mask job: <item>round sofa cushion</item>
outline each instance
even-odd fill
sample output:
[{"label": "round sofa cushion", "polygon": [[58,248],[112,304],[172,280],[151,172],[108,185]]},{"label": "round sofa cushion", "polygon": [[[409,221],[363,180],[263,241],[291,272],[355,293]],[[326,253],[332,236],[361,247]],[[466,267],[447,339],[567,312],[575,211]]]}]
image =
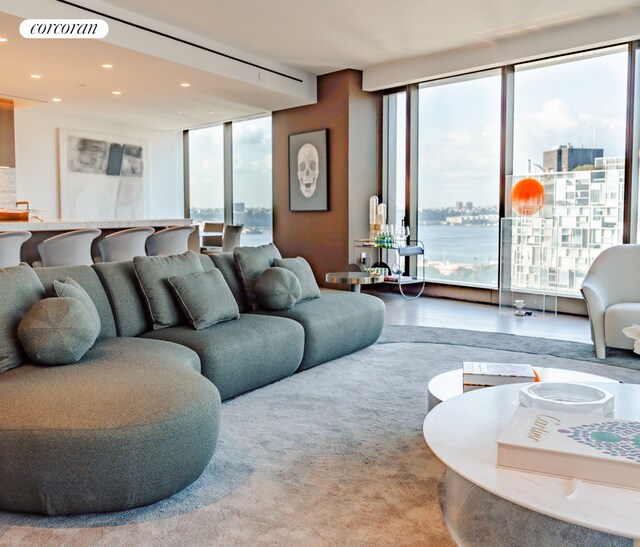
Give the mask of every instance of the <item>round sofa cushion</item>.
[{"label": "round sofa cushion", "polygon": [[59,298],[46,298],[33,305],[25,315],[18,326],[18,337],[22,346],[29,357],[34,363],[44,365],[64,365],[78,362],[93,345],[100,331],[94,327],[88,309],[78,300],[67,296]]},{"label": "round sofa cushion", "polygon": [[0,510],[57,515],[119,511],[156,502],[179,491],[197,479],[210,461],[217,441],[220,415],[220,396],[215,386],[200,374],[200,359],[193,350],[173,343],[137,338],[112,338],[98,341],[81,362],[70,367],[46,367],[23,365],[2,374],[0,385],[0,485]]},{"label": "round sofa cushion", "polygon": [[260,305],[267,310],[284,310],[292,308],[301,296],[302,288],[297,276],[292,272],[284,268],[278,267],[272,267],[267,269],[262,273],[255,286],[255,292]]}]

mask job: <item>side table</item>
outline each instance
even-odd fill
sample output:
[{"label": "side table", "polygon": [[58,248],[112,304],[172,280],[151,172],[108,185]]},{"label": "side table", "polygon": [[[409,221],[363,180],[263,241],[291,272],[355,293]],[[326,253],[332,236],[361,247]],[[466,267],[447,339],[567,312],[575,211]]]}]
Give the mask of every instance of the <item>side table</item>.
[{"label": "side table", "polygon": [[331,272],[326,274],[325,279],[326,283],[339,284],[346,284],[350,286],[350,290],[354,292],[361,292],[361,286],[371,284],[384,282],[384,275],[377,275],[366,272]]}]

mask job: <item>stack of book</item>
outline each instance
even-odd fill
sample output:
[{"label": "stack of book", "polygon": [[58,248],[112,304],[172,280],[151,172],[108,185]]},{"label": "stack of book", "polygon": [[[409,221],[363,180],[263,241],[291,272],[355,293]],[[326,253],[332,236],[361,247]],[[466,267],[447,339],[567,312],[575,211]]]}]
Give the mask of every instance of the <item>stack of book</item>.
[{"label": "stack of book", "polygon": [[539,377],[531,365],[525,364],[499,363],[469,362],[463,362],[463,392],[466,392],[481,388],[517,383],[522,383],[539,381]]}]

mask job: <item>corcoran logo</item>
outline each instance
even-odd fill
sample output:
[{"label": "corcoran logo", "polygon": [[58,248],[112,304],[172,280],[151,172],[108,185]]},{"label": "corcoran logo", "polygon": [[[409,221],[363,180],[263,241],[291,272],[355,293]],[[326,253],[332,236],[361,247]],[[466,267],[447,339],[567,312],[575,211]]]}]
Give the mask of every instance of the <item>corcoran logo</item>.
[{"label": "corcoran logo", "polygon": [[99,19],[29,19],[22,21],[19,28],[20,33],[24,38],[31,39],[101,39],[107,36],[109,29],[107,22]]}]

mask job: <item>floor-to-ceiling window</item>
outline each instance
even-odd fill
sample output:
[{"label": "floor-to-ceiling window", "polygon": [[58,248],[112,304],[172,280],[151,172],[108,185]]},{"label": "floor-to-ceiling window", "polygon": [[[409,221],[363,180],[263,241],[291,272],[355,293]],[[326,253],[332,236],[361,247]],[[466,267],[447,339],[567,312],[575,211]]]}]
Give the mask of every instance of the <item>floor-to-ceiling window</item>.
[{"label": "floor-to-ceiling window", "polygon": [[[383,144],[385,151],[383,158],[383,194],[382,199],[387,207],[387,221],[394,233],[394,236],[398,242],[406,240],[407,236],[406,228],[410,224],[406,209],[407,204],[406,187],[406,159],[407,95],[405,91],[386,95],[383,104]],[[407,266],[404,259],[395,251],[390,251],[382,257],[394,274],[404,272]]]},{"label": "floor-to-ceiling window", "polygon": [[401,227],[404,223],[409,224],[405,217],[407,200],[406,195],[406,124],[407,110],[406,91],[385,95],[384,114],[386,151],[383,167],[385,171],[384,193],[383,200],[388,204],[388,223]]},{"label": "floor-to-ceiling window", "polygon": [[[535,226],[514,224],[514,231],[528,230],[526,238],[517,233],[512,234],[512,241],[519,241],[511,251],[512,286],[576,295],[592,262],[604,248],[621,243],[623,235],[628,52],[626,47],[621,47],[515,66],[514,87],[513,179],[506,181],[509,197],[512,186],[525,179],[537,181],[544,190],[540,203],[543,207],[535,214],[553,220],[554,254],[547,276],[540,276],[540,263],[545,259],[532,248],[527,250],[527,240],[535,239]],[[505,216],[518,215],[518,204],[511,204]]]},{"label": "floor-to-ceiling window", "polygon": [[445,80],[423,85],[419,89],[418,158],[418,222],[417,237],[425,244],[426,276],[431,280],[494,287],[498,285],[498,221],[500,186],[500,113],[501,81],[499,72],[491,72],[461,79]]},{"label": "floor-to-ceiling window", "polygon": [[190,214],[195,223],[230,221],[234,224],[244,224],[244,229],[241,238],[241,245],[259,245],[272,241],[272,219],[271,116],[231,123],[188,131],[189,199]]},{"label": "floor-to-ceiling window", "polygon": [[189,181],[190,215],[196,224],[200,224],[206,221],[213,222],[224,222],[224,174],[223,151],[223,125],[218,125],[210,127],[189,131]]},{"label": "floor-to-ceiling window", "polygon": [[233,224],[244,224],[245,228],[242,238],[243,245],[257,245],[269,243],[272,239],[272,157],[271,116],[232,123],[233,145]]},{"label": "floor-to-ceiling window", "polygon": [[[607,247],[627,241],[636,242],[639,238],[640,120],[638,83],[631,96],[629,67],[636,43],[506,66],[501,69],[442,79],[408,87],[407,101],[416,112],[406,118],[412,122],[404,152],[409,151],[410,180],[415,181],[409,196],[413,234],[426,244],[427,280],[450,284],[494,288],[507,278],[511,288],[578,297],[580,285],[593,260]],[[401,157],[401,150],[387,148],[387,156]],[[500,221],[510,230],[507,238],[500,234]],[[633,146],[626,142],[629,127],[633,127]],[[399,140],[388,139],[387,147],[396,146]],[[386,100],[399,94],[392,91]],[[540,219],[540,223],[526,221]]]}]

